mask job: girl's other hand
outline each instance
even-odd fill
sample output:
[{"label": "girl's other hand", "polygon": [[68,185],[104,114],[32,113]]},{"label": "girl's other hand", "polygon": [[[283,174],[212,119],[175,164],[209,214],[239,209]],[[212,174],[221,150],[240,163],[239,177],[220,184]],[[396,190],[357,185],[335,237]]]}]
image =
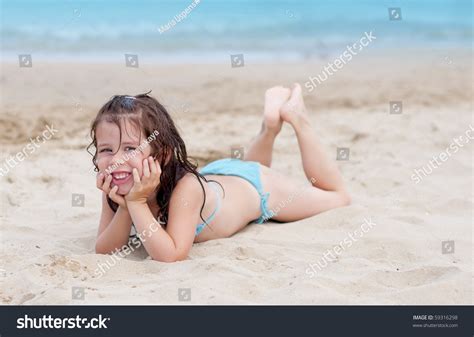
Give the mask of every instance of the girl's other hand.
[{"label": "girl's other hand", "polygon": [[112,175],[107,175],[107,177],[103,174],[105,173],[100,173],[97,175],[97,179],[96,184],[97,188],[101,190],[109,196],[109,198],[119,205],[121,207],[125,209],[127,209],[125,198],[117,194],[118,186],[111,187],[110,185],[112,181]]},{"label": "girl's other hand", "polygon": [[161,168],[157,160],[150,156],[148,158],[143,160],[143,175],[141,180],[138,171],[135,167],[132,172],[134,180],[134,184],[129,193],[125,196],[126,202],[137,202],[146,203],[150,195],[155,192],[160,183]]}]

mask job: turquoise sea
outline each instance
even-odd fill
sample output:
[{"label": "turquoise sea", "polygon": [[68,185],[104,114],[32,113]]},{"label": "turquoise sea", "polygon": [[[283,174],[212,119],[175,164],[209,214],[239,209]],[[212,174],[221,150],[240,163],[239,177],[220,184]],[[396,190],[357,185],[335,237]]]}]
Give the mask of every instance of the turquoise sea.
[{"label": "turquoise sea", "polygon": [[[122,59],[125,53],[137,54],[148,60],[199,61],[215,62],[225,58],[227,63],[229,53],[243,53],[262,60],[295,60],[323,57],[342,51],[347,44],[355,42],[367,31],[372,31],[378,37],[372,48],[471,48],[473,39],[472,20],[472,0],[418,0],[402,1],[368,0],[354,1],[344,0],[322,1],[297,0],[293,1],[203,0],[192,6],[193,0],[116,0],[62,0],[1,0],[1,45],[3,59],[16,59],[18,54],[31,54],[38,58],[107,60]],[[401,20],[389,20],[389,8],[400,8]],[[187,8],[191,8],[191,12],[183,13]]]}]

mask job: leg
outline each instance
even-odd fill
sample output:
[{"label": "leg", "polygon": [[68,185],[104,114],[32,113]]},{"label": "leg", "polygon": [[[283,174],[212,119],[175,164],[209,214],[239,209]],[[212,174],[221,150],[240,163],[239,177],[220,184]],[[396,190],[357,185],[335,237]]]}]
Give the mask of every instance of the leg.
[{"label": "leg", "polygon": [[301,86],[295,83],[290,99],[281,107],[281,115],[283,120],[291,124],[295,131],[299,146],[304,170],[306,177],[312,182],[314,186],[327,191],[343,191],[345,190],[342,178],[335,163],[327,158],[319,141],[315,133],[310,124],[309,116],[307,114],[301,91]]},{"label": "leg", "polygon": [[290,178],[284,176],[273,169],[261,165],[261,176],[264,192],[270,193],[267,205],[269,210],[273,211],[274,215],[271,219],[283,222],[295,221],[307,218],[328,210],[347,205],[350,201],[340,193],[335,191],[326,191],[308,184],[302,184],[294,181]]},{"label": "leg", "polygon": [[283,120],[291,124],[295,131],[301,154],[305,175],[311,182],[310,186],[299,186],[270,169],[262,168],[262,182],[266,191],[270,193],[268,207],[276,213],[274,219],[280,221],[296,221],[331,209],[349,204],[350,198],[345,189],[342,178],[335,164],[326,157],[320,144],[310,124],[301,93],[301,88],[297,83],[293,89],[290,99],[281,107],[281,116]]},{"label": "leg", "polygon": [[244,156],[244,160],[249,161],[255,161],[260,163],[270,168],[272,159],[273,145],[276,137],[278,133],[276,133],[266,128],[263,121],[262,127],[260,132],[252,141],[249,147]]},{"label": "leg", "polygon": [[287,101],[291,93],[289,89],[281,87],[274,87],[267,90],[265,94],[264,119],[262,123],[262,127],[259,134],[254,138],[244,156],[244,160],[251,161],[255,161],[259,162],[263,165],[270,167],[272,159],[273,145],[276,137],[280,131],[282,126],[282,121],[280,115],[280,109],[283,103]]}]

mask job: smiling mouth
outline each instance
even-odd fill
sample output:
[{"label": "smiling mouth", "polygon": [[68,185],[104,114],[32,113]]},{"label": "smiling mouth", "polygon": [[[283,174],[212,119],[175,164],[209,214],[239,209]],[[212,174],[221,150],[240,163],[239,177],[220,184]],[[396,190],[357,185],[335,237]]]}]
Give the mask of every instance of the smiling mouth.
[{"label": "smiling mouth", "polygon": [[128,182],[129,178],[132,176],[131,173],[127,172],[115,172],[117,173],[112,173],[113,183],[117,185],[120,185],[125,183]]}]

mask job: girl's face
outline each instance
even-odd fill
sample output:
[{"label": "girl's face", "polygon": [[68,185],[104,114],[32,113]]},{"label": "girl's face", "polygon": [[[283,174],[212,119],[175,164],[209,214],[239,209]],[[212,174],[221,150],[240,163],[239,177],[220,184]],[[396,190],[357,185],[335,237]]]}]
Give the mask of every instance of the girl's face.
[{"label": "girl's face", "polygon": [[132,187],[134,182],[132,172],[133,168],[137,169],[141,178],[142,176],[143,160],[149,156],[151,151],[149,144],[145,141],[146,137],[141,130],[124,118],[121,122],[122,135],[120,144],[120,129],[116,124],[104,121],[98,124],[96,129],[97,153],[96,159],[99,172],[104,173],[106,178],[111,174],[112,178],[111,187],[118,186],[117,194],[122,195],[126,195]]}]

